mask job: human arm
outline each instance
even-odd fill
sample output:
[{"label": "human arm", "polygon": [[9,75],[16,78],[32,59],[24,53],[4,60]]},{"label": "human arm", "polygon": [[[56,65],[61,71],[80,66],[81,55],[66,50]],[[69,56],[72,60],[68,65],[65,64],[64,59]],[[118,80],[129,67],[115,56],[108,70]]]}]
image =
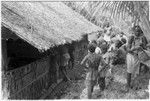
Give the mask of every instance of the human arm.
[{"label": "human arm", "polygon": [[140,46],[144,49],[148,48],[147,47],[148,42],[145,36],[142,36],[142,44]]},{"label": "human arm", "polygon": [[147,48],[150,48],[150,42],[148,45],[147,43]]},{"label": "human arm", "polygon": [[128,40],[127,49],[128,54],[129,53],[134,53],[132,52],[136,50],[140,47],[136,47],[132,48],[132,44],[134,40],[134,36],[130,36]]},{"label": "human arm", "polygon": [[105,66],[108,64],[106,64],[104,59],[103,58],[102,56],[100,59],[99,69],[97,70],[101,71],[104,67],[105,69]]},{"label": "human arm", "polygon": [[140,50],[144,49],[140,46],[136,46],[138,47],[131,48],[130,51]]},{"label": "human arm", "polygon": [[80,64],[83,65],[87,60],[87,56],[88,58],[87,54],[83,59]]},{"label": "human arm", "polygon": [[[85,70],[87,70],[89,66],[87,62],[86,62],[88,58],[88,55],[86,55],[83,59],[80,64],[83,66],[84,66]],[[83,65],[84,64],[86,65]]]}]

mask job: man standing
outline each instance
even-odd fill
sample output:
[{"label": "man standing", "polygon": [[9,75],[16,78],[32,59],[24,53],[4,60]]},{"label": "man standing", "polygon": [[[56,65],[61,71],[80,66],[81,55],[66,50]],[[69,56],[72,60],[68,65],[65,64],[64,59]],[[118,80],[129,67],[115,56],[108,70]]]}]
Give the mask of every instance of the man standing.
[{"label": "man standing", "polygon": [[96,54],[95,52],[95,48],[96,48],[95,44],[89,44],[88,46],[88,50],[89,52],[88,53],[84,58],[81,63],[82,66],[85,62],[86,66],[88,72],[86,78],[87,84],[88,88],[87,86],[88,90],[88,98],[91,99],[92,98],[92,94],[95,84],[96,86],[98,73],[98,68],[102,59],[101,55]]},{"label": "man standing", "polygon": [[142,51],[141,49],[142,47],[144,48],[147,43],[146,42],[146,38],[143,36],[142,31],[139,26],[134,26],[132,30],[133,30],[133,35],[130,36],[128,41],[127,50],[128,54],[127,52],[127,89],[132,88],[131,83],[131,74],[134,74],[136,76],[138,73],[139,75],[139,60],[138,53]]},{"label": "man standing", "polygon": [[63,80],[66,81],[70,81],[69,77],[67,75],[67,68],[70,58],[70,56],[68,52],[68,48],[64,46],[65,47],[62,47],[60,58],[60,69],[64,77]]}]

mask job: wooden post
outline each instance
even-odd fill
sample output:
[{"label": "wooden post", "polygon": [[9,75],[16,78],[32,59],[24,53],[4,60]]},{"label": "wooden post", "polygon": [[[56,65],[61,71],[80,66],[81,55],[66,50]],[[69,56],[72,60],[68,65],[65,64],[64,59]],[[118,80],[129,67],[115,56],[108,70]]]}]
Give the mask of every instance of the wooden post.
[{"label": "wooden post", "polygon": [[8,88],[8,81],[4,74],[4,72],[8,70],[7,66],[8,68],[8,62],[7,58],[8,60],[7,55],[7,46],[6,39],[2,39],[2,69],[1,67],[2,73],[2,78],[3,80],[2,85],[2,89],[3,93],[2,91],[3,95],[3,99],[8,99],[9,95]]},{"label": "wooden post", "polygon": [[8,70],[8,69],[7,66],[8,68],[8,64],[7,51],[7,44],[5,39],[2,39],[2,71]]}]

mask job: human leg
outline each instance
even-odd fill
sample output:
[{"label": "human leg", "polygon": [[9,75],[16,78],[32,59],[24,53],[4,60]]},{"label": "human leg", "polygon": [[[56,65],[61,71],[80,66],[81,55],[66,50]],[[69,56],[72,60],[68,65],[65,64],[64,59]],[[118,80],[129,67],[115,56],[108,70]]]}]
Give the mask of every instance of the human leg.
[{"label": "human leg", "polygon": [[128,53],[127,56],[127,61],[126,59],[127,63],[127,89],[131,87],[131,75],[134,71],[134,56],[133,55]]},{"label": "human leg", "polygon": [[99,87],[102,92],[105,88],[105,77],[100,77],[98,80]]},{"label": "human leg", "polygon": [[87,87],[88,91],[88,99],[91,99],[92,97],[92,87],[91,80],[88,80],[88,89]]},{"label": "human leg", "polygon": [[71,69],[73,69],[74,65],[74,56],[72,56],[71,60],[70,58],[71,64]]},{"label": "human leg", "polygon": [[102,79],[102,81],[101,90],[104,91],[105,87],[105,77],[104,77],[100,79]]},{"label": "human leg", "polygon": [[127,73],[127,87],[130,88],[131,86],[131,73]]}]

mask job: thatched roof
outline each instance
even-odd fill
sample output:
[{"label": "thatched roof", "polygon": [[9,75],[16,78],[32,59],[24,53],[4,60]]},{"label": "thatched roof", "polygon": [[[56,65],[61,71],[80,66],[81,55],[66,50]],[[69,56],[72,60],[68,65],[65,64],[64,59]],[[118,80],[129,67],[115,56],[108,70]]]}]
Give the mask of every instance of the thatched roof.
[{"label": "thatched roof", "polygon": [[60,2],[2,2],[2,9],[1,7],[2,13],[2,25],[12,30],[13,31],[20,37],[40,50],[46,50],[50,48],[51,47],[59,45],[64,44],[67,42],[76,41],[81,39],[84,34],[95,32],[99,30],[99,28],[88,21],[82,16],[72,10],[64,4]]}]

